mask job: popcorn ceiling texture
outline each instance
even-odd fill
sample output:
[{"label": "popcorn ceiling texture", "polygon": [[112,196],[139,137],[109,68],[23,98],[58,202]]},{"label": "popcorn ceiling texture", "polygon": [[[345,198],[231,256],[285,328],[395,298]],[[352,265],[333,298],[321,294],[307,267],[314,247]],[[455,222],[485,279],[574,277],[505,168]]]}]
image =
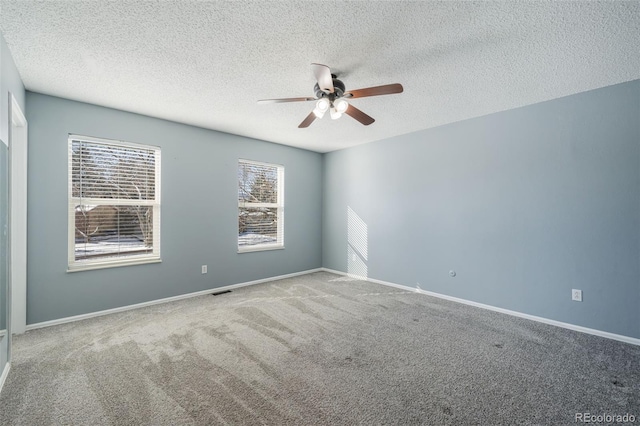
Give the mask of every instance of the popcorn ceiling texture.
[{"label": "popcorn ceiling texture", "polygon": [[[28,90],[110,107],[321,152],[326,152],[640,78],[640,2],[335,2],[289,1],[285,2],[95,1],[51,1],[45,2],[0,0],[0,27]],[[352,100],[353,104],[377,120],[367,128],[350,118],[316,120],[307,130],[296,127],[314,107],[312,102],[258,105],[255,100],[267,98],[313,96],[312,61],[329,65],[346,84],[347,90],[397,82],[405,85],[403,94]]]}]

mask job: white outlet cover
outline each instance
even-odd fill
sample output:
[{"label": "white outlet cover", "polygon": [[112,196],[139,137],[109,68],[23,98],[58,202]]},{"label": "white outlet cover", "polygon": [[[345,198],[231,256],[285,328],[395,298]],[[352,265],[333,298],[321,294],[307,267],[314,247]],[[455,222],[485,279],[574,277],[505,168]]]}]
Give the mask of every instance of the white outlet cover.
[{"label": "white outlet cover", "polygon": [[207,272],[207,265],[202,265],[201,271],[202,269],[202,274],[206,274]]},{"label": "white outlet cover", "polygon": [[582,301],[582,290],[576,289],[572,289],[572,300],[575,301]]}]

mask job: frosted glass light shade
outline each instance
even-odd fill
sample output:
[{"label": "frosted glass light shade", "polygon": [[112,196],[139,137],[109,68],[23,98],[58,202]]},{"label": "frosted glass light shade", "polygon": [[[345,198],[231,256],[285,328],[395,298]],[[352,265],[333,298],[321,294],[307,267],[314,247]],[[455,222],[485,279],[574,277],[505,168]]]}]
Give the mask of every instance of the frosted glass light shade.
[{"label": "frosted glass light shade", "polygon": [[344,113],[347,109],[349,105],[344,99],[339,99],[334,102],[335,109],[336,107],[337,112],[342,113]]},{"label": "frosted glass light shade", "polygon": [[327,110],[329,109],[330,105],[329,101],[325,98],[322,98],[317,101],[316,106],[313,112],[318,118],[322,118]]}]

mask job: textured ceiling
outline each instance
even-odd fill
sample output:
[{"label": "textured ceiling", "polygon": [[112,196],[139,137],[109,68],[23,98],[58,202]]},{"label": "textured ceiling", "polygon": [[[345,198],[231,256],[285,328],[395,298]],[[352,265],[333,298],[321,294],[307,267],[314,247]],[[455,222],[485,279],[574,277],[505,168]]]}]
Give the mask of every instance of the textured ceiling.
[{"label": "textured ceiling", "polygon": [[[640,78],[640,2],[515,2],[370,2],[288,1],[284,2],[120,1],[26,1],[0,0],[0,27],[28,90],[105,106],[321,152],[326,152]],[[312,61],[329,65],[350,90],[389,83],[403,83],[405,93],[351,100],[353,104],[377,120],[367,128],[346,115],[335,121],[326,116],[305,130],[296,127],[314,107],[312,102],[260,105],[255,102],[263,98],[313,96]]]}]

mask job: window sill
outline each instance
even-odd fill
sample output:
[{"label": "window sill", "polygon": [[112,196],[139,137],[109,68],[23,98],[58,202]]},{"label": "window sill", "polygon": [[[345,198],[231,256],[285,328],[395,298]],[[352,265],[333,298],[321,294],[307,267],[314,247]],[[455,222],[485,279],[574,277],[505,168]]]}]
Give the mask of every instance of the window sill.
[{"label": "window sill", "polygon": [[237,254],[252,252],[264,251],[279,250],[283,250],[285,247],[282,245],[275,245],[273,246],[253,246],[246,248],[238,249]]},{"label": "window sill", "polygon": [[88,263],[86,264],[78,263],[68,266],[67,273],[77,272],[91,270],[103,269],[128,266],[157,263],[161,263],[163,261],[159,258],[155,257],[153,258],[135,259],[114,261],[110,262],[96,263]]}]

